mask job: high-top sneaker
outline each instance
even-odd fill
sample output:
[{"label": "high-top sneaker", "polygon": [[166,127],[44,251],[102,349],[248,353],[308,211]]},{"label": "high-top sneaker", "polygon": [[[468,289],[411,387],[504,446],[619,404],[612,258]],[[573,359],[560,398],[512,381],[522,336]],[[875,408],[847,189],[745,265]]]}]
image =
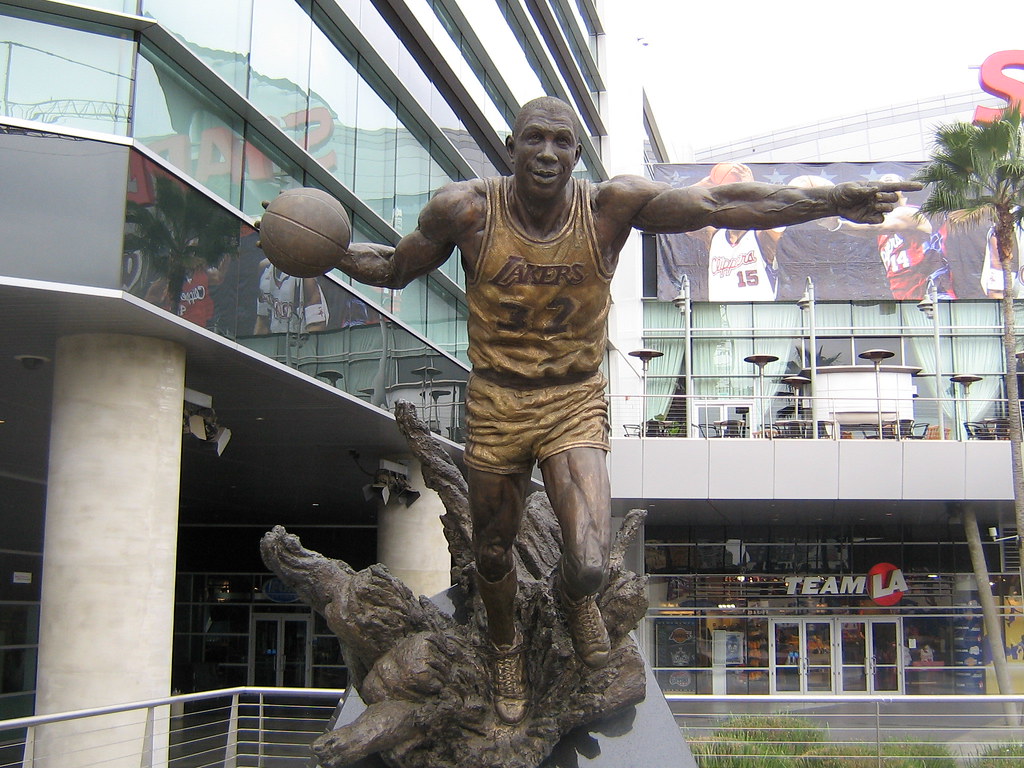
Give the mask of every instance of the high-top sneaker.
[{"label": "high-top sneaker", "polygon": [[507,724],[516,724],[523,720],[529,705],[529,693],[524,664],[524,644],[520,642],[512,646],[493,646],[492,685],[495,709],[500,719]]},{"label": "high-top sneaker", "polygon": [[604,621],[597,604],[596,595],[588,595],[578,601],[571,601],[563,592],[561,598],[567,614],[569,630],[577,656],[590,668],[599,668],[606,665],[610,653],[610,641]]}]

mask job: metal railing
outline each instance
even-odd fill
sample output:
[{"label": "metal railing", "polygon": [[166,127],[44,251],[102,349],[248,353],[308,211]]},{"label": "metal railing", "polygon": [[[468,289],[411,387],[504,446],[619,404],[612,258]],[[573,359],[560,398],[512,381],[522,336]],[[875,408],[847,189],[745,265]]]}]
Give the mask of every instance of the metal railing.
[{"label": "metal railing", "polygon": [[41,766],[121,768],[306,768],[312,761],[310,745],[325,729],[345,691],[336,689],[310,689],[239,687],[112,706],[0,721],[0,768],[37,768]]},{"label": "metal railing", "polygon": [[[701,768],[744,768],[748,766],[797,766],[802,768],[885,765],[894,768],[962,767],[967,768],[1007,768],[1024,764],[1024,728],[1017,713],[1024,712],[1024,696],[748,696],[668,695],[669,705]],[[0,768],[131,766],[135,768],[307,768],[314,764],[308,745],[325,730],[343,691],[332,689],[300,689],[240,687],[101,708],[0,721]],[[62,724],[74,724],[74,735],[65,740],[45,732],[47,728]],[[111,715],[122,719],[113,725]]]},{"label": "metal railing", "polygon": [[958,440],[1005,440],[1009,438],[1006,400],[974,398],[957,400],[914,397],[898,403],[889,398],[864,395],[852,398],[760,396],[752,395],[613,395],[608,397],[613,437],[742,438],[871,439]]}]

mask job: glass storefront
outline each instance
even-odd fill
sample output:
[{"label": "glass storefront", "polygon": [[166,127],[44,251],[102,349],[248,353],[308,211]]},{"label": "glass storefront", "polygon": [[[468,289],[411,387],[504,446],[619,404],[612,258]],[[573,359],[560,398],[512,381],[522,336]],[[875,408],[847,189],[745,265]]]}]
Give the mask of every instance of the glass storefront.
[{"label": "glass storefront", "polygon": [[989,661],[979,608],[975,606],[960,609],[948,608],[925,615],[887,615],[786,616],[781,609],[778,616],[750,616],[738,611],[722,612],[708,611],[706,616],[661,614],[653,618],[654,664],[659,684],[666,693],[723,695],[728,694],[834,695],[853,694],[983,694],[987,692],[984,665]]},{"label": "glass storefront", "polygon": [[238,574],[182,573],[178,575],[175,614],[175,650],[173,687],[180,693],[246,685],[284,687],[344,688],[347,683],[348,674],[338,641],[321,616],[302,603],[280,580],[269,574]]},{"label": "glass storefront", "polygon": [[[820,695],[871,694],[960,694],[993,692],[986,684],[985,665],[991,662],[991,651],[983,631],[982,615],[965,545],[956,541],[951,530],[930,541],[912,539],[923,532],[912,527],[878,526],[871,537],[859,535],[864,531],[837,529],[821,536],[780,527],[771,534],[714,541],[710,531],[649,527],[645,561],[650,580],[647,636],[656,675],[666,693]],[[1024,661],[1017,574],[993,575],[993,589],[999,602],[1010,664]],[[991,562],[998,562],[996,544],[986,544]]]}]

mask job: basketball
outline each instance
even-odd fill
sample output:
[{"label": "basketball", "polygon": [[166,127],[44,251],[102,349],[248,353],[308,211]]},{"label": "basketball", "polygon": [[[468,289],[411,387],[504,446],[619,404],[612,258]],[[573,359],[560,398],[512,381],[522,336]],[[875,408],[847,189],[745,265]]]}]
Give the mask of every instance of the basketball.
[{"label": "basketball", "polygon": [[268,204],[259,224],[259,245],[274,266],[287,274],[297,277],[312,277],[322,275],[336,266],[341,255],[349,246],[351,235],[350,219],[342,203],[326,192],[315,188],[298,188],[284,191]]},{"label": "basketball", "polygon": [[829,187],[835,186],[832,182],[820,176],[812,175],[801,175],[794,178],[788,182],[788,185],[800,188]]},{"label": "basketball", "polygon": [[710,183],[715,186],[728,183],[750,180],[750,171],[748,167],[740,163],[725,162],[714,165],[709,174]]}]

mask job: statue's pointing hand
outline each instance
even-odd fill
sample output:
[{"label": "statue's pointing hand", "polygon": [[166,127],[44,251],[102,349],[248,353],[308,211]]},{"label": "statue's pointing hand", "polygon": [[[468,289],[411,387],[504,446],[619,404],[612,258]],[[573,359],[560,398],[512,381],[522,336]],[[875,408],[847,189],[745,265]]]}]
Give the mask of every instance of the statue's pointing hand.
[{"label": "statue's pointing hand", "polygon": [[867,224],[879,224],[883,222],[886,214],[905,203],[902,193],[923,189],[922,184],[916,182],[900,181],[896,182],[846,182],[837,185],[830,190],[830,196],[835,204],[838,215],[851,221]]}]

